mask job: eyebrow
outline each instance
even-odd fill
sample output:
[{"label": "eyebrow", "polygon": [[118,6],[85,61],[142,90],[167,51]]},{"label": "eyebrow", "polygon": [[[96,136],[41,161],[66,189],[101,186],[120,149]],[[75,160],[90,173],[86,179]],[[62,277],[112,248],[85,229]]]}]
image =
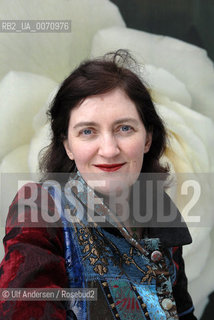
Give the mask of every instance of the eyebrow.
[{"label": "eyebrow", "polygon": [[[124,118],[116,120],[113,124],[115,125],[126,122],[130,122],[136,125],[138,124],[138,121],[136,119],[132,118]],[[80,122],[76,124],[73,128],[76,129],[80,127],[87,126],[97,126],[97,123],[92,121],[82,121],[84,122]]]}]

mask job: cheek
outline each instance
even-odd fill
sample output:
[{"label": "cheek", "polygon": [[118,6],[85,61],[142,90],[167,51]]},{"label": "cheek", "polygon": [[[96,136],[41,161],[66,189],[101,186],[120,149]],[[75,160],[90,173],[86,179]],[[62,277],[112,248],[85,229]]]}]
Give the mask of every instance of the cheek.
[{"label": "cheek", "polygon": [[93,156],[93,149],[89,144],[85,144],[77,143],[78,144],[73,144],[72,148],[74,160],[75,161],[77,166],[80,165],[82,166],[87,164],[88,163],[89,163]]},{"label": "cheek", "polygon": [[129,145],[126,144],[127,156],[128,156],[130,160],[137,161],[141,161],[143,159],[144,153],[144,147],[145,141],[142,141],[142,139],[138,139],[140,140],[136,140],[129,143]]}]

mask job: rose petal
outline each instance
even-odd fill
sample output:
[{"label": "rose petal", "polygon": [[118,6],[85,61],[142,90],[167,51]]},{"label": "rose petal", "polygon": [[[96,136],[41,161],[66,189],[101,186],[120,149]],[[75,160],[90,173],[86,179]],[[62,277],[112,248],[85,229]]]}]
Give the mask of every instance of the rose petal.
[{"label": "rose petal", "polygon": [[153,65],[146,65],[142,68],[142,73],[144,80],[145,78],[146,85],[147,83],[152,90],[152,91],[156,91],[157,93],[165,96],[186,106],[191,106],[191,97],[184,84],[179,80],[172,74],[166,70],[162,68],[157,68]]},{"label": "rose petal", "polygon": [[[168,130],[170,147],[171,151],[180,157],[184,157],[191,164],[192,170],[187,172],[208,172],[214,170],[214,149],[210,146],[214,145],[214,123],[208,118],[179,104],[168,99],[160,99],[153,95],[155,101],[159,101],[156,104],[156,109],[161,116]],[[179,147],[179,151],[175,143],[175,139]],[[177,165],[176,171],[181,172]],[[190,119],[194,120],[191,123]],[[161,105],[160,102],[164,104],[165,105]]]},{"label": "rose petal", "polygon": [[162,36],[126,28],[114,27],[107,29],[98,31],[93,40],[91,55],[95,56],[99,56],[108,51],[123,48],[130,49],[139,63],[153,65],[167,70],[183,83],[190,94],[192,98],[192,108],[214,119],[214,110],[213,106],[214,96],[214,80],[213,63],[207,56],[206,51],[198,47],[177,39],[171,38],[166,36]]},{"label": "rose petal", "polygon": [[[167,119],[171,116],[174,120],[173,124],[171,123],[169,127],[173,128],[177,121],[177,125],[184,124],[186,127],[191,129],[192,133],[202,141],[206,148],[206,152],[208,155],[209,167],[209,171],[214,171],[214,151],[212,147],[214,144],[214,122],[209,118],[203,115],[180,104],[170,100],[166,97],[160,95],[153,92],[152,94],[153,100],[162,105],[166,108],[164,111],[162,107],[162,117]],[[197,146],[196,151],[197,149],[200,156],[201,156],[200,152]],[[172,114],[174,110],[175,114]],[[191,145],[193,144],[187,142]],[[172,111],[172,113],[169,112]]]},{"label": "rose petal", "polygon": [[32,121],[33,117],[44,104],[47,99],[48,95],[56,86],[55,82],[42,76],[23,72],[10,72],[4,77],[0,83],[0,111],[1,115],[0,120],[0,134],[1,138],[0,145],[0,159],[15,148],[22,145],[30,142],[31,137],[34,133],[32,125]]},{"label": "rose petal", "polygon": [[0,3],[0,20],[46,20],[56,20],[60,21],[67,20],[71,21],[71,32],[57,32],[15,33],[0,33],[1,50],[0,59],[0,63],[1,77],[10,70],[25,71],[41,74],[61,82],[69,72],[88,56],[90,51],[92,38],[97,30],[115,25],[124,27],[125,25],[118,9],[114,4],[106,0],[93,0],[93,5],[91,0],[74,0],[70,1],[62,0],[30,0],[15,0],[11,1],[3,0]]},{"label": "rose petal", "polygon": [[46,125],[40,128],[36,133],[31,140],[28,158],[29,168],[30,168],[30,172],[35,173],[39,173],[38,162],[39,158],[39,154],[41,150],[50,144],[50,134],[51,136],[50,126],[51,125],[47,124]]},{"label": "rose petal", "polygon": [[8,173],[21,173],[21,172],[25,173],[29,172],[28,161],[27,162],[29,150],[29,145],[24,145],[15,149],[8,154],[3,158],[1,163],[0,166],[0,172],[3,173],[3,172]]},{"label": "rose petal", "polygon": [[45,104],[43,106],[39,111],[33,118],[33,127],[35,131],[35,132],[45,125],[47,122],[47,111],[49,108],[55,96],[59,89],[60,85],[57,85],[50,93]]}]

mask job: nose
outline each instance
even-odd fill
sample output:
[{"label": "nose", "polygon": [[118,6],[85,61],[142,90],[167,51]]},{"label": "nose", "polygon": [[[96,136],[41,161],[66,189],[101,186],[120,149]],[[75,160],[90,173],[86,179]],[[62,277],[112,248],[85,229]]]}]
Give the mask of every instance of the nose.
[{"label": "nose", "polygon": [[120,152],[120,149],[118,145],[118,142],[114,135],[110,134],[105,134],[107,135],[102,136],[100,140],[98,154],[103,157],[108,158],[113,158],[117,156]]}]

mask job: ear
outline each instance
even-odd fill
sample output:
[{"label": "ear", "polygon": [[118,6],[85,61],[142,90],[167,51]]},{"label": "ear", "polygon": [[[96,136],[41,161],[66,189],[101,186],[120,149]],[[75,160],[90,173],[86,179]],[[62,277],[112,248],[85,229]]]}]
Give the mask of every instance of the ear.
[{"label": "ear", "polygon": [[152,142],[152,132],[148,132],[146,138],[145,146],[144,149],[144,153],[147,153],[150,149]]},{"label": "ear", "polygon": [[72,153],[67,139],[63,141],[63,144],[68,157],[71,159],[69,160],[74,160],[74,158],[73,153]]}]

